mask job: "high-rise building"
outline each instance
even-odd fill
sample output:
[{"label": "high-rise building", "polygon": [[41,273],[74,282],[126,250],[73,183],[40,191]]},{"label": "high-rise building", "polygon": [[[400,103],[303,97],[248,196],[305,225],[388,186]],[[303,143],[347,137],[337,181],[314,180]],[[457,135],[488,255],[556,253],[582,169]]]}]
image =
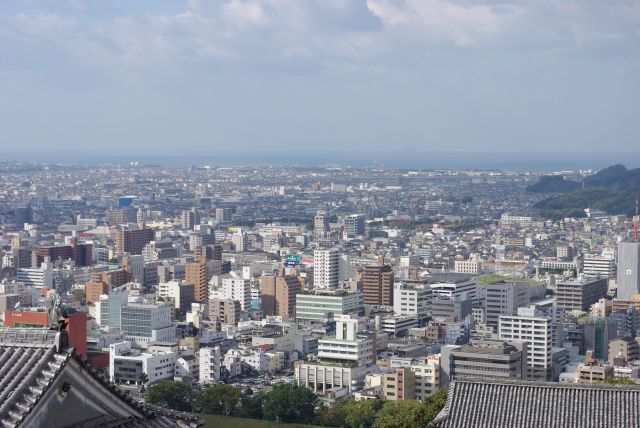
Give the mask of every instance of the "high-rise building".
[{"label": "high-rise building", "polygon": [[337,288],[339,284],[339,252],[335,247],[330,249],[318,249],[314,250],[314,272],[313,276],[315,288],[321,288],[328,289]]},{"label": "high-rise building", "polygon": [[206,261],[205,257],[199,256],[196,262],[187,264],[185,270],[185,282],[194,285],[195,300],[198,302],[205,302],[209,300],[209,287],[208,283],[210,278],[208,277]]},{"label": "high-rise building", "polygon": [[195,225],[200,223],[200,214],[195,207],[190,210],[183,210],[181,214],[181,224],[183,229],[189,230],[193,230]]},{"label": "high-rise building", "polygon": [[30,203],[26,203],[28,204],[21,205],[14,208],[16,229],[20,230],[24,229],[24,225],[27,224],[33,223],[33,210]]},{"label": "high-rise building", "polygon": [[415,400],[415,373],[408,367],[403,367],[401,368],[395,368],[383,375],[382,383],[383,399],[394,401],[399,400]]},{"label": "high-rise building", "polygon": [[319,211],[314,218],[314,232],[317,237],[324,237],[329,229],[329,223],[327,213],[323,211]]},{"label": "high-rise building", "polygon": [[230,208],[217,208],[215,211],[217,224],[218,223],[222,223],[229,222],[232,220],[232,209]]},{"label": "high-rise building", "polygon": [[617,280],[618,284],[617,297],[621,299],[629,299],[635,294],[640,293],[640,242],[621,241],[618,245],[618,257]]},{"label": "high-rise building", "polygon": [[71,245],[55,246],[47,246],[37,247],[36,252],[37,264],[39,267],[47,256],[51,261],[64,260],[73,260],[76,266],[91,266],[93,261],[92,252],[93,245],[89,244],[79,244],[77,238],[72,238]]},{"label": "high-rise building", "polygon": [[496,283],[486,285],[486,297],[485,301],[486,317],[486,324],[496,329],[498,325],[498,320],[499,316],[504,315],[515,314],[518,308],[527,306],[529,302],[529,291],[530,285],[526,283]]},{"label": "high-rise building", "polygon": [[353,214],[345,218],[344,225],[344,236],[348,239],[356,238],[360,236],[364,236],[365,232],[365,216],[361,214]]},{"label": "high-rise building", "polygon": [[297,276],[291,275],[286,275],[282,274],[274,276],[273,275],[263,276],[260,279],[261,302],[262,302],[261,308],[264,316],[271,315],[276,315],[286,317],[290,317],[295,314],[296,300],[296,294],[300,288],[300,280]]},{"label": "high-rise building", "polygon": [[141,255],[146,244],[154,240],[155,232],[149,228],[139,228],[137,229],[125,227],[121,227],[117,229],[116,236],[116,253],[120,255],[126,253],[134,255]]},{"label": "high-rise building", "polygon": [[543,316],[533,307],[519,308],[517,315],[503,315],[499,317],[498,331],[500,340],[509,341],[522,341],[527,342],[528,349],[527,358],[527,364],[528,378],[542,380],[551,380],[552,376],[552,321],[550,317]]},{"label": "high-rise building", "polygon": [[251,285],[250,280],[236,277],[222,278],[222,284],[220,292],[220,298],[234,300],[240,302],[241,310],[244,311],[250,311],[251,297]]},{"label": "high-rise building", "polygon": [[240,301],[229,299],[214,298],[209,300],[209,316],[210,320],[226,324],[236,325],[240,319],[240,311],[241,313]]},{"label": "high-rise building", "polygon": [[380,305],[393,306],[393,298],[394,274],[393,269],[390,265],[384,264],[384,260],[382,257],[378,265],[364,266],[362,273],[362,287],[365,305]]},{"label": "high-rise building", "polygon": [[109,291],[109,285],[101,281],[91,281],[85,284],[85,290],[86,300],[87,304],[93,304],[100,301],[100,296],[104,295],[108,295]]}]

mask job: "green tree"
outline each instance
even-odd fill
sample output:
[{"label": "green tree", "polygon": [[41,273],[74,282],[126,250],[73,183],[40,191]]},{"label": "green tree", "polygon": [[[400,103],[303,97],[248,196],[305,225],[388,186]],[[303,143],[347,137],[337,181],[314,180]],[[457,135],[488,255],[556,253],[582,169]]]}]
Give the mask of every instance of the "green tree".
[{"label": "green tree", "polygon": [[383,407],[383,400],[368,400],[356,401],[352,399],[348,399],[341,402],[338,407],[343,416],[345,426],[351,428],[369,428],[373,426],[376,417],[376,413]]},{"label": "green tree", "polygon": [[203,389],[196,394],[194,402],[196,409],[203,413],[218,414],[228,416],[236,409],[241,397],[241,391],[233,386],[224,384],[216,384],[216,385]]},{"label": "green tree", "polygon": [[328,427],[340,427],[344,426],[344,415],[340,407],[328,407],[322,406],[317,412],[317,417],[315,423],[316,425]]},{"label": "green tree", "polygon": [[153,385],[148,388],[148,393],[146,400],[148,403],[181,411],[192,411],[192,391],[188,386],[180,382],[171,381],[167,381]]},{"label": "green tree", "polygon": [[242,397],[240,409],[242,418],[243,417],[254,419],[263,419],[264,416],[263,407],[265,399],[265,393],[259,393],[250,396]]},{"label": "green tree", "polygon": [[434,419],[444,407],[446,405],[448,396],[448,389],[441,389],[434,394],[427,397],[424,401],[424,403],[427,407],[427,416],[430,421]]},{"label": "green tree", "polygon": [[142,392],[144,391],[147,383],[148,383],[149,379],[147,374],[145,373],[141,373],[141,374],[138,381],[140,390]]},{"label": "green tree", "polygon": [[290,423],[311,423],[315,415],[315,406],[317,399],[316,395],[307,388],[290,384],[274,386],[273,390],[266,394],[265,401],[263,408],[265,419],[281,422]]},{"label": "green tree", "polygon": [[423,427],[427,426],[430,421],[427,414],[429,408],[425,404],[412,400],[402,400],[398,401],[387,401],[377,415],[373,428],[404,428]]},{"label": "green tree", "polygon": [[634,381],[628,378],[612,378],[610,379],[606,380],[603,382],[607,384],[620,385],[635,385]]}]

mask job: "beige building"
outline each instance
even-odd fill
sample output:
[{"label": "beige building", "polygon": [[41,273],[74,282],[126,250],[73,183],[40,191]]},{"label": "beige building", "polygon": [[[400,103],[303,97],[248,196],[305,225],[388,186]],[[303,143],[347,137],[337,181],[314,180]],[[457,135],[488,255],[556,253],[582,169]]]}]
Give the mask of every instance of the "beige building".
[{"label": "beige building", "polygon": [[282,272],[276,276],[270,275],[260,277],[260,286],[263,316],[274,315],[285,317],[291,317],[295,314],[296,298],[296,294],[300,288],[300,280],[297,276],[291,275],[284,275]]},{"label": "beige building", "polygon": [[222,299],[214,298],[209,301],[209,318],[213,321],[218,321],[224,324],[237,324],[240,318],[241,307],[239,301],[228,299]]},{"label": "beige building", "polygon": [[415,381],[415,400],[422,401],[428,397],[438,391],[440,383],[440,367],[438,361],[429,360],[427,361],[411,365],[410,368],[414,375]]},{"label": "beige building", "polygon": [[455,260],[454,270],[456,273],[477,274],[482,273],[482,264],[480,261],[470,260]]},{"label": "beige building", "polygon": [[194,285],[194,300],[198,302],[207,302],[209,295],[209,288],[208,283],[209,279],[207,271],[206,258],[203,256],[199,256],[197,262],[187,264],[185,270],[185,282]]},{"label": "beige building", "polygon": [[618,361],[623,364],[629,361],[640,359],[640,346],[635,338],[627,337],[620,337],[609,342],[609,362],[613,365],[622,365],[615,362]]},{"label": "beige building", "polygon": [[403,367],[394,369],[383,376],[382,385],[383,398],[389,400],[412,400],[416,398],[415,393],[415,376],[410,367]]}]

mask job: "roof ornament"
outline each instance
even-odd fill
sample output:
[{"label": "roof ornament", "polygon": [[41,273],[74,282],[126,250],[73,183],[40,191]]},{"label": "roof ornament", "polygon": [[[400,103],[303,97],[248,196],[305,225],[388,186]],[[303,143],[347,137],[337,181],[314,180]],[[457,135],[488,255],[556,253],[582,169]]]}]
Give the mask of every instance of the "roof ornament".
[{"label": "roof ornament", "polygon": [[64,330],[66,326],[68,316],[66,312],[62,307],[60,298],[56,292],[52,298],[51,308],[48,315],[49,329],[53,330],[60,331]]}]

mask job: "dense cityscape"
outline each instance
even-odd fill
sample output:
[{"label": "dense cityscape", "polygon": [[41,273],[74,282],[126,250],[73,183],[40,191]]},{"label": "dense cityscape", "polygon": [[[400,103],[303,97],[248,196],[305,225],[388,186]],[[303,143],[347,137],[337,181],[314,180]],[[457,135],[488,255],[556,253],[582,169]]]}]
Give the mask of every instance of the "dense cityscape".
[{"label": "dense cityscape", "polygon": [[[513,397],[535,393],[536,386],[600,385],[600,395],[640,381],[640,243],[637,238],[637,218],[585,207],[576,217],[546,219],[538,203],[561,192],[548,193],[548,182],[591,183],[617,169],[544,172],[357,168],[340,165],[309,167],[156,166],[139,164],[90,166],[5,162],[0,195],[2,274],[0,305],[3,379],[12,382],[0,417],[7,427],[48,415],[47,387],[88,370],[99,383],[81,388],[99,397],[101,385],[115,385],[119,395],[148,408],[142,416],[195,426],[216,415],[333,426],[465,426],[480,388],[491,395],[510,387]],[[556,394],[572,394],[567,387]]]}]

